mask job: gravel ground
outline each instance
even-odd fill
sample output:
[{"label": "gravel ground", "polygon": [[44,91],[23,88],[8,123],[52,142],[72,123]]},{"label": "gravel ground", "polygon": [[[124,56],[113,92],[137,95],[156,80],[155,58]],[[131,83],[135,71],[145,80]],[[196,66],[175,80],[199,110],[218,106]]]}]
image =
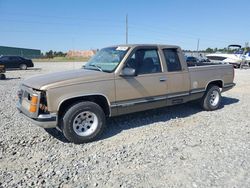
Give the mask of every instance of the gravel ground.
[{"label": "gravel ground", "polygon": [[51,72],[72,69],[81,67],[81,63],[35,63],[36,68],[24,71],[14,70],[6,73],[8,79],[0,82],[0,187],[125,187],[241,187],[250,187],[250,82],[250,70],[236,70],[235,80],[237,87],[223,94],[223,104],[220,109],[212,112],[202,111],[198,105],[192,103],[118,117],[108,121],[108,127],[100,140],[88,144],[76,145],[67,142],[60,133],[54,130],[45,130],[35,126],[21,117],[15,107],[17,98],[16,93],[20,81],[29,76]]}]

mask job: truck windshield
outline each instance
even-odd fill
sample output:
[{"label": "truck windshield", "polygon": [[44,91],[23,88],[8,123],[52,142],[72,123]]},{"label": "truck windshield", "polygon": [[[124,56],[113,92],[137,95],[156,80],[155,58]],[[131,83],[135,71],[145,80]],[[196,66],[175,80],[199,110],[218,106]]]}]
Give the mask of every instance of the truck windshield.
[{"label": "truck windshield", "polygon": [[97,52],[96,55],[93,56],[84,67],[84,69],[91,69],[99,71],[108,72],[113,72],[115,69],[119,64],[127,52],[129,48],[127,47],[123,47],[120,46],[116,47],[112,47],[104,48]]}]

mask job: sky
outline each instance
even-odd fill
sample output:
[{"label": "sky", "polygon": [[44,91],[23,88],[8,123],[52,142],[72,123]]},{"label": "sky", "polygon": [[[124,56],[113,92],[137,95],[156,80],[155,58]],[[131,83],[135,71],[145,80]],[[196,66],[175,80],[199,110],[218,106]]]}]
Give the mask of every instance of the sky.
[{"label": "sky", "polygon": [[196,50],[199,39],[199,49],[214,48],[223,48],[231,44],[239,44],[244,46],[246,42],[250,42],[250,10],[249,1],[245,0],[188,0],[190,1],[181,0],[86,0],[0,0],[0,46],[9,46],[39,49],[44,52],[49,50],[58,51],[98,49],[111,45],[122,44],[126,43],[126,15],[128,15],[128,42],[132,44],[150,43],[178,45],[187,50]]}]

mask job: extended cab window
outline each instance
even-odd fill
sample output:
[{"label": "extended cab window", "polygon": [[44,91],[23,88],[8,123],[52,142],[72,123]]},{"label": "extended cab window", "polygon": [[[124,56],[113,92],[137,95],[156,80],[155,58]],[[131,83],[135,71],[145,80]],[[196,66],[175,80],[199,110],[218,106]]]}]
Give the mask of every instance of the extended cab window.
[{"label": "extended cab window", "polygon": [[182,70],[180,61],[178,55],[177,50],[175,49],[165,49],[163,50],[167,66],[169,72],[180,71]]},{"label": "extended cab window", "polygon": [[126,67],[135,68],[138,75],[143,74],[148,74],[161,72],[161,66],[158,54],[158,51],[155,49],[139,49],[138,51],[137,49],[128,61],[126,65]]}]

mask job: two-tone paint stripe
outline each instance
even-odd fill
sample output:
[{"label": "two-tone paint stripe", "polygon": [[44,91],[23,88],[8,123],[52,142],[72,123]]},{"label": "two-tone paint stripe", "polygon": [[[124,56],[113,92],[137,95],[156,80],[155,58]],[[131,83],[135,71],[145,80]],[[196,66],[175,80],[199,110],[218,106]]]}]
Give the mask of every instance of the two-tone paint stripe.
[{"label": "two-tone paint stripe", "polygon": [[135,99],[123,101],[119,101],[115,103],[111,104],[111,108],[116,107],[125,107],[134,105],[139,104],[145,103],[156,102],[158,101],[171,99],[181,97],[185,97],[191,95],[189,94],[194,94],[203,92],[206,90],[204,89],[199,89],[201,90],[196,90],[189,92],[174,93],[172,94],[159,96],[144,98]]}]

